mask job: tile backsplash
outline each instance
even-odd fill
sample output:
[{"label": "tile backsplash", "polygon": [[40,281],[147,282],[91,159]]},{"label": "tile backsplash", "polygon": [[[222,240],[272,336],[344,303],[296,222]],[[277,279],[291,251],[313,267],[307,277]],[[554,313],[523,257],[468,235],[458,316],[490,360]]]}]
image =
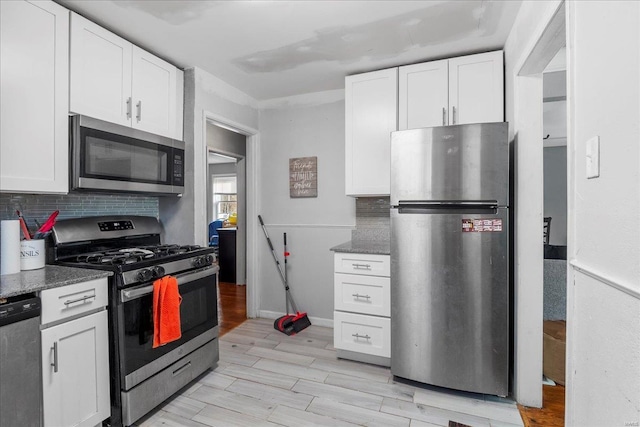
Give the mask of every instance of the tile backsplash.
[{"label": "tile backsplash", "polygon": [[84,193],[75,193],[64,195],[46,195],[4,193],[0,195],[0,219],[17,219],[15,211],[19,209],[27,221],[30,228],[35,228],[34,219],[43,223],[53,211],[60,210],[58,219],[103,215],[122,214],[141,215],[159,217],[159,200],[157,196],[150,196],[123,194]]},{"label": "tile backsplash", "polygon": [[356,229],[352,231],[352,239],[357,240],[389,240],[390,236],[390,197],[361,197],[356,199]]}]

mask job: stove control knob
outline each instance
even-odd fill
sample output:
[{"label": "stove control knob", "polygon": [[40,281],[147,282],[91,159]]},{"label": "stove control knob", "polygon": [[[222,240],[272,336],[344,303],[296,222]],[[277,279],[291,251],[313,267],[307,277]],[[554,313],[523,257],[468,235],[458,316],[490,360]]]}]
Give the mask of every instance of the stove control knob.
[{"label": "stove control knob", "polygon": [[139,271],[138,276],[138,280],[141,281],[148,281],[152,279],[153,277],[153,273],[151,270],[147,269],[142,269],[144,270]]},{"label": "stove control knob", "polygon": [[210,265],[213,264],[214,259],[212,255],[208,255],[205,257],[206,261],[206,265]]},{"label": "stove control knob", "polygon": [[204,261],[202,257],[198,257],[193,259],[192,264],[194,267],[199,268],[205,266]]},{"label": "stove control knob", "polygon": [[152,267],[154,278],[159,278],[164,276],[165,274],[165,269],[161,266],[156,266]]}]

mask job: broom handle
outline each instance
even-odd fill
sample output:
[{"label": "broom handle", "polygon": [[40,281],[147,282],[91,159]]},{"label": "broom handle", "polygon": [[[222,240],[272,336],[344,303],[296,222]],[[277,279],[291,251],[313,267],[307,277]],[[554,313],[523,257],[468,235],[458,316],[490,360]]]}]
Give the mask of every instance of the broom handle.
[{"label": "broom handle", "polygon": [[[283,256],[284,260],[284,274],[285,282],[288,287],[288,280],[287,263],[287,259],[286,238],[286,233],[282,233],[284,234],[284,252]],[[289,313],[289,301],[287,296],[285,296],[286,312],[288,315]]]},{"label": "broom handle", "polygon": [[285,288],[286,298],[289,302],[293,310],[297,313],[298,311],[294,301],[289,291],[289,287],[285,276],[283,272],[282,267],[278,259],[273,245],[268,234],[262,218],[259,214],[258,218],[261,225],[269,246],[281,279]]}]

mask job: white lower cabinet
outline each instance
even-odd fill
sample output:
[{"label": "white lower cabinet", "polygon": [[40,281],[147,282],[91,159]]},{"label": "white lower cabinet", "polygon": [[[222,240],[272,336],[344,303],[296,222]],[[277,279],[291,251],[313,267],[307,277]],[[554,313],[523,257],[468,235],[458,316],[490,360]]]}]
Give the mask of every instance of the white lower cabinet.
[{"label": "white lower cabinet", "polygon": [[[55,323],[51,326],[44,324],[41,331],[42,349],[43,419],[43,425],[55,427],[80,426],[85,427],[98,425],[110,415],[108,328],[107,312],[103,307],[97,311],[91,308],[91,303],[87,302],[88,313],[81,317],[71,317],[72,320]],[[77,298],[61,300],[62,305],[69,306],[69,310],[77,310]],[[41,293],[43,305],[49,300],[46,290]],[[64,287],[48,290],[59,294]]]},{"label": "white lower cabinet", "polygon": [[345,350],[367,354],[386,358],[390,357],[390,319],[387,317],[380,317],[336,311],[334,314],[334,347]]},{"label": "white lower cabinet", "polygon": [[334,253],[334,344],[338,357],[387,366],[390,366],[390,298],[389,255],[342,253]]}]

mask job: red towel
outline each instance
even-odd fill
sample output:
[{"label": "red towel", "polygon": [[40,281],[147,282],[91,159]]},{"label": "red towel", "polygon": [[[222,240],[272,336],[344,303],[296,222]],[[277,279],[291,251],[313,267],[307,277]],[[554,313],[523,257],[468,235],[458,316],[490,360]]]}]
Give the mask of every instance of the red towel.
[{"label": "red towel", "polygon": [[153,349],[175,340],[181,338],[180,309],[180,304],[182,299],[178,291],[178,285],[177,281],[174,277],[167,275],[153,282],[154,289],[153,294],[153,310],[154,330]]}]

